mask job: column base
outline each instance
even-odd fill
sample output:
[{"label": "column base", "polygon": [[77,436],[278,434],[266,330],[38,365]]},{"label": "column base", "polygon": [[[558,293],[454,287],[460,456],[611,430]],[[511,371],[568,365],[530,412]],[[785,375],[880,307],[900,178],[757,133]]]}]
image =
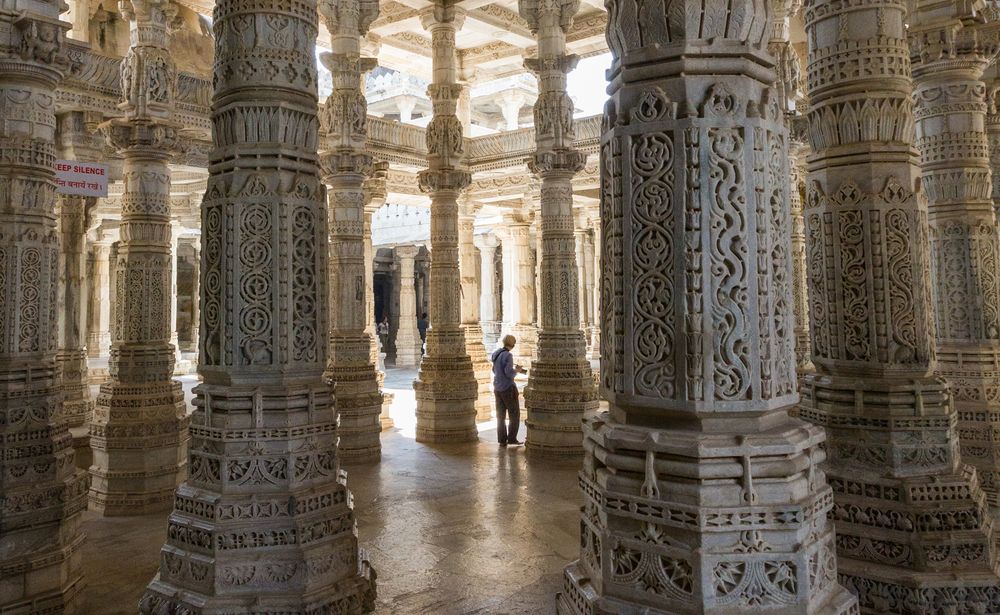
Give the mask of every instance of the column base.
[{"label": "column base", "polygon": [[0,612],[14,614],[49,614],[72,615],[85,613],[81,598],[85,584],[82,573],[82,547],[85,537],[74,528],[75,540],[57,549],[43,549],[33,552],[27,557],[0,561]]},{"label": "column base", "polygon": [[416,394],[416,440],[423,443],[474,442],[479,439],[476,424],[476,401],[478,397],[478,383],[475,377],[472,362],[468,356],[440,357],[426,356],[421,364],[419,375],[413,386]]},{"label": "column base", "polygon": [[831,491],[818,467],[824,435],[821,429],[776,413],[758,433],[709,433],[691,429],[658,429],[615,423],[609,413],[602,413],[584,422],[586,456],[579,479],[585,502],[581,510],[581,557],[565,570],[564,592],[557,598],[557,612],[563,615],[627,614],[631,613],[741,615],[751,613],[841,614],[858,612],[854,598],[838,584],[833,527],[825,519],[833,504]]},{"label": "column base", "polygon": [[381,457],[380,431],[381,432],[380,416],[383,400],[379,387],[378,374],[370,360],[370,342],[367,337],[361,338],[336,337],[331,340],[330,362],[323,377],[332,382],[340,424],[338,431],[340,436],[339,451],[342,463],[370,463],[379,461]]},{"label": "column base", "polygon": [[478,395],[475,405],[477,422],[489,421],[493,416],[492,371],[492,365],[482,340],[483,338],[481,326],[477,325],[464,325],[466,336],[466,352],[472,361],[473,369],[478,386]]},{"label": "column base", "polygon": [[88,475],[75,467],[71,435],[57,415],[60,395],[55,365],[51,362],[33,363],[24,360],[3,365],[6,378],[0,390],[0,439],[3,443],[0,459],[0,504],[0,614],[83,613],[78,599],[83,583],[81,579],[83,567],[81,548],[84,537],[80,530],[81,516],[87,505]]},{"label": "column base", "polygon": [[829,440],[826,473],[836,501],[831,518],[837,526],[837,549],[842,581],[858,595],[862,613],[886,613],[1000,612],[1000,580],[996,568],[995,534],[983,491],[980,487],[973,467],[960,463],[956,419],[946,382],[933,376],[908,379],[858,379],[812,374],[805,376],[800,416],[827,429]]},{"label": "column base", "polygon": [[[529,374],[529,380],[524,392],[527,434],[525,446],[529,454],[544,456],[575,456],[583,453],[582,421],[587,414],[595,412],[599,406],[599,396],[589,363],[584,360],[572,360],[540,358],[533,362]],[[541,351],[543,357],[549,352]]]},{"label": "column base", "polygon": [[83,350],[62,349],[57,352],[56,359],[59,366],[62,378],[63,406],[62,415],[68,427],[78,427],[90,421],[92,417],[94,404],[90,396],[88,381],[87,357]]},{"label": "column base", "polygon": [[395,366],[400,367],[419,366],[421,362],[423,344],[419,336],[415,330],[412,336],[397,335],[395,342]]},{"label": "column base", "polygon": [[394,400],[394,394],[383,392],[383,400],[381,410],[381,414],[379,415],[382,431],[394,428],[394,422],[390,414],[390,409]]},{"label": "column base", "polygon": [[295,614],[332,613],[352,615],[370,612],[375,606],[375,576],[357,542],[356,527],[346,475],[340,468],[337,421],[331,387],[318,383],[285,386],[231,386],[199,385],[195,391],[189,478],[177,489],[174,509],[169,518],[167,540],[161,551],[159,573],[151,582],[138,606],[141,614]]},{"label": "column base", "polygon": [[141,384],[105,383],[100,389],[90,430],[90,441],[94,462],[90,469],[91,480],[90,507],[105,516],[137,515],[171,509],[176,486],[184,479],[187,469],[188,416],[180,382],[169,381],[162,383]]}]

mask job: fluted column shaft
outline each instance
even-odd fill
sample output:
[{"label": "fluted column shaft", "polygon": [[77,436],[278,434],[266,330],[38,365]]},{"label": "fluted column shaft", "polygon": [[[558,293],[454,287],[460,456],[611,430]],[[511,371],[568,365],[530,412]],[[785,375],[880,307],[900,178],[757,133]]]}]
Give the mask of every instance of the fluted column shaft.
[{"label": "fluted column shaft", "polygon": [[584,228],[579,227],[574,230],[575,260],[577,268],[577,292],[578,294],[577,303],[579,307],[579,324],[581,331],[588,332],[590,320],[589,297],[587,283],[587,250],[588,234]]},{"label": "fluted column shaft", "polygon": [[83,336],[84,306],[82,299],[85,270],[84,249],[88,212],[94,205],[93,199],[79,196],[59,195],[58,202],[60,245],[60,289],[59,348],[57,355],[61,375],[64,398],[64,414],[70,427],[80,426],[89,421],[93,411],[93,401],[90,396],[86,355]]},{"label": "fluted column shaft", "polygon": [[993,209],[989,145],[986,129],[987,100],[983,72],[998,50],[995,33],[988,32],[970,10],[955,6],[942,11],[939,4],[919,1],[909,21],[915,97],[916,145],[920,155],[923,187],[928,198],[932,294],[936,324],[937,374],[948,379],[957,409],[962,460],[976,466],[979,479],[996,516],[1000,511],[1000,432],[1000,393],[1000,234]]},{"label": "fluted column shaft", "polygon": [[62,37],[69,24],[58,21],[58,4],[13,1],[0,12],[0,129],[0,250],[0,405],[0,610],[5,613],[70,612],[80,609],[77,599],[82,588],[80,514],[86,507],[87,476],[75,469],[72,441],[64,416],[57,359],[59,314],[57,304],[60,242],[57,227],[54,178],[56,89],[68,65]]},{"label": "fluted column shaft", "polygon": [[566,569],[565,593],[557,601],[559,614],[610,613],[853,613],[855,598],[838,584],[834,529],[827,519],[833,503],[822,471],[824,432],[787,414],[797,402],[792,320],[787,128],[775,87],[774,60],[765,47],[770,20],[767,4],[753,0],[728,0],[722,3],[682,0],[663,12],[646,5],[608,0],[608,39],[613,57],[601,148],[602,331],[601,390],[610,410],[584,421],[580,559]]},{"label": "fluted column shaft", "polygon": [[592,301],[594,318],[591,324],[590,337],[590,347],[587,355],[590,360],[599,360],[601,356],[601,328],[602,324],[601,311],[602,307],[600,275],[602,270],[601,265],[601,251],[602,247],[601,236],[601,223],[599,219],[595,222],[594,233],[592,238],[593,256],[593,273],[595,280],[592,297]]},{"label": "fluted column shaft", "polygon": [[318,161],[319,132],[315,48],[319,13],[315,0],[292,3],[219,0],[214,11],[214,92],[212,101],[213,147],[209,154],[209,177],[201,211],[201,342],[198,371],[203,381],[195,389],[189,476],[177,490],[158,571],[138,605],[141,614],[188,613],[195,615],[241,612],[361,614],[375,609],[374,576],[358,543],[351,496],[339,461],[337,412],[332,385],[322,377],[327,363],[329,320],[327,204]]},{"label": "fluted column shaft", "polygon": [[430,328],[427,333],[426,351],[415,387],[417,403],[417,440],[422,442],[473,441],[478,437],[475,425],[477,400],[479,392],[472,361],[466,349],[466,335],[462,326],[459,251],[459,216],[458,197],[470,185],[471,175],[463,166],[465,151],[462,124],[456,114],[456,107],[463,88],[458,83],[455,37],[464,20],[464,12],[450,0],[442,0],[421,13],[422,23],[432,37],[432,82],[428,89],[433,107],[433,117],[427,129],[428,168],[419,175],[420,188],[431,198]]},{"label": "fluted column shaft", "polygon": [[378,3],[366,0],[339,2],[323,0],[320,5],[331,39],[332,54],[322,56],[333,77],[333,90],[327,101],[326,118],[330,149],[321,155],[320,162],[328,186],[330,237],[330,309],[331,318],[329,360],[326,374],[334,382],[340,421],[340,452],[344,462],[371,462],[379,460],[381,455],[379,416],[382,404],[378,375],[371,353],[372,340],[367,329],[368,319],[366,313],[365,209],[364,182],[373,172],[373,160],[365,151],[367,136],[367,108],[363,88],[363,74],[375,67],[375,60],[361,57],[361,41],[370,24],[378,15]]},{"label": "fluted column shaft", "polygon": [[573,103],[566,91],[566,74],[575,67],[578,57],[566,54],[566,33],[579,6],[578,1],[526,1],[519,3],[519,10],[538,39],[538,57],[524,62],[538,77],[539,95],[534,107],[536,150],[528,166],[541,182],[540,215],[538,223],[539,297],[537,352],[531,368],[525,394],[527,413],[526,449],[533,454],[560,455],[582,453],[581,420],[585,412],[596,410],[598,403],[596,388],[586,354],[586,340],[580,326],[585,326],[585,298],[581,292],[583,256],[582,244],[575,240],[572,178],[584,167],[586,155],[574,149]]},{"label": "fluted column shaft", "polygon": [[[817,371],[803,377],[801,416],[828,429],[827,475],[834,493],[840,580],[858,596],[862,613],[945,611],[971,597],[976,609],[989,612],[1000,607],[991,543],[993,534],[977,480],[960,461],[951,391],[935,374],[932,291],[929,273],[927,200],[919,189],[920,170],[914,145],[912,85],[904,0],[865,0],[848,4],[833,0],[807,0],[805,18],[809,42],[809,137],[811,144],[805,217],[813,359]],[[956,548],[970,555],[956,560],[939,556]],[[963,522],[941,511],[945,510],[963,510]],[[882,513],[890,511],[894,519],[914,520],[888,523]]]},{"label": "fluted column shaft", "polygon": [[178,76],[169,50],[166,24],[176,8],[164,0],[135,0],[123,4],[123,14],[130,23],[130,48],[122,63],[122,117],[102,126],[109,143],[123,156],[123,195],[119,245],[114,263],[115,307],[112,320],[109,365],[110,380],[101,385],[90,430],[92,455],[90,505],[104,515],[136,514],[169,508],[173,501],[173,491],[186,473],[187,416],[181,384],[171,379],[175,365],[175,347],[171,345],[174,308],[169,157],[177,139],[177,126],[170,121]]}]

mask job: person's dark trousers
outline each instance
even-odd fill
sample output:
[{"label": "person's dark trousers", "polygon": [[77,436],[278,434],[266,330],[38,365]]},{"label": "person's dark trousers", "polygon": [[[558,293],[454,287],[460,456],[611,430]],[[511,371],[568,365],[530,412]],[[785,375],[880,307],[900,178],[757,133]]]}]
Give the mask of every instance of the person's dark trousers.
[{"label": "person's dark trousers", "polygon": [[[520,414],[518,389],[515,385],[504,391],[495,391],[498,443],[505,444],[509,441],[515,441],[519,430]],[[509,428],[505,417],[509,420]]]}]

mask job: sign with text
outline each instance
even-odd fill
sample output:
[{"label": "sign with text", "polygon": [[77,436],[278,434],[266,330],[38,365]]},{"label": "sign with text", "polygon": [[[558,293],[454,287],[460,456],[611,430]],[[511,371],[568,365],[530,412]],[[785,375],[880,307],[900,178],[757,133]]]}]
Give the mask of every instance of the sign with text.
[{"label": "sign with text", "polygon": [[108,193],[108,175],[109,167],[103,164],[64,160],[56,160],[55,169],[56,193],[61,194],[94,197],[106,197]]}]

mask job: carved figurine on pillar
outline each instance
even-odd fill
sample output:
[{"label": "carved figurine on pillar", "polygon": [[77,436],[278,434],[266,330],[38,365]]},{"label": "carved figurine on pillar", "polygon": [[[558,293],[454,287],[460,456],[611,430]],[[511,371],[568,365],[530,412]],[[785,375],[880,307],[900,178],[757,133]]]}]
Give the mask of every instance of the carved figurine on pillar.
[{"label": "carved figurine on pillar", "polygon": [[585,166],[586,155],[574,149],[573,103],[566,91],[566,74],[575,67],[578,57],[566,54],[566,34],[579,7],[579,0],[519,0],[519,11],[538,40],[538,57],[526,60],[525,65],[536,74],[539,84],[539,95],[534,107],[536,151],[528,167],[541,180],[538,240],[539,273],[536,358],[532,363],[524,396],[527,413],[526,451],[533,454],[574,455],[583,453],[581,422],[585,414],[598,408],[597,390],[586,354],[586,340],[581,329],[581,298],[577,290],[580,284],[577,258],[583,259],[582,248],[577,256],[574,229],[572,178]]},{"label": "carved figurine on pillar", "polygon": [[[813,364],[817,370],[802,379],[800,416],[826,428],[828,437],[826,473],[833,491],[840,581],[857,595],[863,613],[991,613],[1000,611],[993,528],[974,470],[961,462],[953,401],[947,383],[935,374],[933,309],[928,250],[928,211],[914,149],[912,88],[906,19],[913,31],[906,0],[806,0],[805,21],[809,41],[810,155],[805,217]],[[941,7],[966,3],[933,2]]]},{"label": "carved figurine on pillar", "polygon": [[63,36],[70,24],[59,21],[60,3],[7,0],[0,11],[0,133],[0,180],[5,197],[0,210],[0,298],[0,435],[0,613],[79,613],[78,597],[83,586],[80,520],[86,506],[87,476],[75,468],[72,442],[63,414],[62,392],[56,355],[58,349],[57,296],[60,245],[55,208],[54,181],[57,88],[67,66]]},{"label": "carved figurine on pillar", "polygon": [[462,88],[457,82],[456,32],[461,28],[465,15],[454,0],[438,0],[421,13],[422,25],[431,32],[433,51],[433,79],[428,91],[433,107],[433,117],[427,129],[428,168],[419,174],[420,189],[431,197],[431,220],[430,327],[427,332],[426,352],[421,363],[418,379],[414,382],[417,404],[416,439],[422,442],[458,442],[475,441],[478,437],[476,426],[476,402],[479,392],[473,363],[466,349],[466,335],[462,324],[458,234],[459,216],[457,199],[470,184],[471,175],[463,166],[465,147],[462,124],[455,112]]},{"label": "carved figurine on pillar", "polygon": [[169,152],[176,146],[178,126],[171,121],[177,76],[169,50],[166,26],[176,8],[169,0],[124,0],[121,4],[122,14],[130,22],[131,42],[128,54],[122,61],[122,109],[125,115],[102,126],[108,141],[124,157],[121,235],[114,267],[115,308],[111,330],[110,380],[101,385],[90,430],[92,453],[90,507],[106,515],[138,514],[170,508],[176,486],[185,477],[188,422],[181,384],[171,378],[175,365],[175,348],[169,343],[173,329],[170,188]]},{"label": "carved figurine on pillar", "polygon": [[787,153],[787,131],[774,83],[774,62],[765,47],[769,5],[755,0],[728,0],[722,11],[700,0],[678,0],[664,13],[629,2],[609,0],[608,39],[613,57],[601,148],[602,288],[602,345],[601,390],[611,410],[585,422],[586,453],[580,479],[583,495],[580,559],[567,568],[564,589],[557,602],[560,615],[625,613],[682,614],[821,613],[825,615],[857,612],[855,598],[838,584],[833,525],[826,520],[833,503],[820,464],[824,460],[823,430],[788,416],[798,399],[794,370]]},{"label": "carved figurine on pillar", "polygon": [[333,381],[340,421],[340,453],[343,461],[361,463],[379,461],[381,454],[379,414],[382,408],[382,398],[376,368],[371,355],[372,340],[367,330],[366,271],[364,233],[365,210],[364,181],[373,173],[373,160],[365,151],[367,136],[367,106],[362,85],[363,76],[375,67],[374,59],[361,57],[361,40],[378,14],[378,0],[320,0],[320,8],[331,36],[331,53],[323,55],[323,60],[332,74],[333,90],[327,101],[325,124],[328,134],[328,149],[320,155],[320,164],[328,190],[330,281],[330,306],[329,359],[325,375]]},{"label": "carved figurine on pillar", "polygon": [[[352,501],[338,451],[338,420],[333,389],[323,376],[328,351],[328,236],[326,196],[318,162],[317,73],[315,55],[318,15],[316,1],[248,3],[243,0],[219,0],[215,5],[215,89],[212,100],[213,147],[209,155],[210,174],[202,206],[201,343],[198,372],[204,381],[195,388],[189,477],[178,487],[158,571],[138,605],[141,615],[197,615],[278,613],[358,615],[375,609],[375,576],[358,544]],[[272,70],[278,57],[288,70]]]}]

